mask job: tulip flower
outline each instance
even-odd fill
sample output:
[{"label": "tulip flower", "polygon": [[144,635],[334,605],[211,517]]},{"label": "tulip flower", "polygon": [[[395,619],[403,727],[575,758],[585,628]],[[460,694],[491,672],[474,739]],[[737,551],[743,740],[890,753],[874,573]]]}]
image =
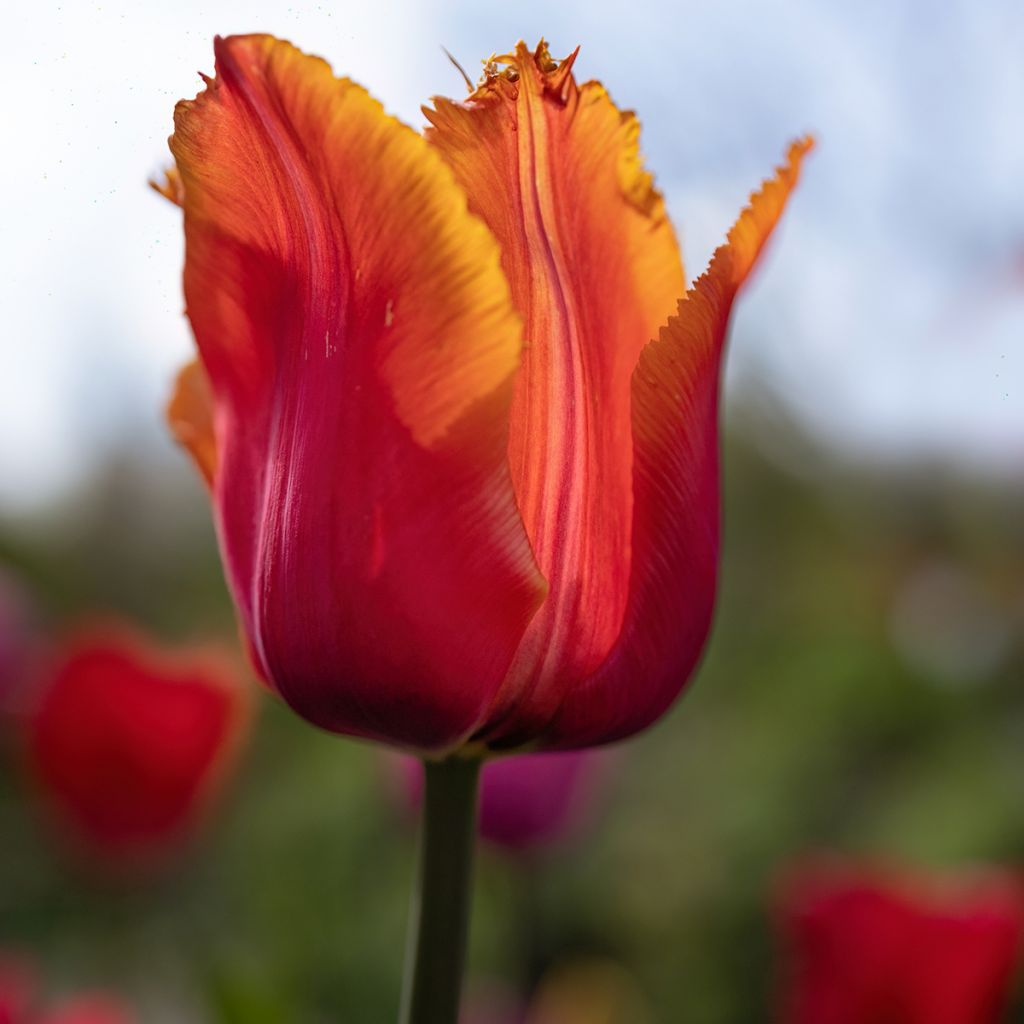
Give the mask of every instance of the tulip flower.
[{"label": "tulip flower", "polygon": [[655,720],[681,690],[701,650],[711,616],[718,560],[717,401],[721,350],[732,302],[781,211],[808,143],[794,145],[788,165],[756,195],[705,274],[687,293],[675,234],[637,148],[638,127],[596,83],[576,85],[571,57],[557,65],[543,45],[496,60],[468,102],[435,101],[426,137],[404,128],[353,82],[335,78],[324,63],[266,35],[216,40],[217,76],[194,101],[178,103],[171,142],[186,233],[185,297],[201,360],[184,371],[170,409],[171,424],[210,484],[227,575],[258,668],[299,714],[328,729],[441,754],[470,744],[580,746],[622,738]]},{"label": "tulip flower", "polygon": [[819,864],[798,869],[784,887],[780,907],[780,927],[790,963],[782,1021],[798,1024],[994,1024],[1002,1020],[1024,933],[1024,893],[1017,878],[995,871],[949,875],[912,874]]},{"label": "tulip flower", "polygon": [[124,626],[107,626],[78,633],[53,669],[27,724],[26,765],[44,808],[73,846],[99,863],[123,867],[130,862],[146,865],[173,850],[191,833],[221,787],[235,759],[248,717],[246,693],[225,661],[205,649],[165,652]]},{"label": "tulip flower", "polygon": [[[810,141],[795,143],[785,166],[755,195],[702,277],[688,291],[674,231],[638,150],[638,125],[596,82],[576,83],[573,55],[557,63],[543,43],[491,59],[478,88],[463,102],[435,99],[422,136],[389,117],[364,89],[284,41],[256,34],[215,40],[216,76],[195,100],[177,104],[171,147],[176,166],[161,190],[183,207],[186,249],[183,291],[199,357],[182,372],[169,411],[171,426],[209,484],[226,575],[257,670],[300,715],[327,730],[391,743],[429,756],[424,859],[453,885],[464,881],[471,809],[476,759],[490,748],[579,748],[631,736],[658,718],[678,695],[700,655],[711,619],[718,565],[719,501],[717,414],[721,355],[732,304],[782,211]],[[453,962],[451,933],[420,944],[439,955],[415,974],[442,990]],[[433,880],[417,912],[458,921],[466,902]],[[432,776],[446,792],[431,800]]]}]

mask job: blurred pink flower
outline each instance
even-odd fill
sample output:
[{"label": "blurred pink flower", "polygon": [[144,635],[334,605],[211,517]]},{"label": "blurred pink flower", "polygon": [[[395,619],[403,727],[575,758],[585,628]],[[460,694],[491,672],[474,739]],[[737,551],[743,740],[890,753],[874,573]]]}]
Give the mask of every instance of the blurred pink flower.
[{"label": "blurred pink flower", "polygon": [[0,952],[0,1024],[136,1024],[137,1016],[118,996],[106,991],[95,991],[77,994],[59,1001],[51,1006],[43,1005],[40,989],[38,972],[28,957]]},{"label": "blurred pink flower", "polygon": [[33,999],[37,983],[36,970],[25,956],[8,953],[0,953],[0,1024],[18,1024],[25,1020]]},{"label": "blurred pink flower", "polygon": [[[579,751],[562,753],[544,753],[510,756],[486,762],[482,771],[479,814],[479,830],[484,839],[507,850],[525,853],[569,839],[584,827],[593,814],[603,786],[608,760],[615,755],[605,751]],[[411,809],[418,808],[422,796],[423,772],[421,761],[411,757],[399,757],[404,802]]]},{"label": "blurred pink flower", "polygon": [[137,1018],[133,1011],[118,998],[108,993],[97,992],[85,994],[81,994],[64,1001],[36,1018],[33,1024],[135,1024]]},{"label": "blurred pink flower", "polygon": [[994,870],[942,874],[872,869],[824,861],[802,865],[791,871],[781,887],[777,920],[788,964],[781,1019],[789,1024],[872,1024],[877,1021],[904,1024],[992,1024],[1001,1019],[1019,955],[1024,924],[1024,896],[1015,876]]}]

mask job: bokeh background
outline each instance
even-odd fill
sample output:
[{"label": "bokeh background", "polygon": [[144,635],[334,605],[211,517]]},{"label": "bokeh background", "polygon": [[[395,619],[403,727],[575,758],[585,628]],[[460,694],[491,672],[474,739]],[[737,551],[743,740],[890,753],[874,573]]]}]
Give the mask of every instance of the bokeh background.
[{"label": "bokeh background", "polygon": [[[203,490],[162,426],[161,410],[173,374],[191,350],[180,297],[181,215],[144,186],[166,163],[173,101],[196,94],[215,33],[269,30],[327,58],[416,126],[426,97],[464,90],[441,45],[475,75],[482,57],[544,34],[557,55],[582,43],[578,74],[603,80],[619,104],[640,112],[644,150],[679,228],[690,275],[699,273],[746,198],[796,135],[812,129],[820,142],[762,269],[735,316],[726,393],[724,572],[716,627],[703,666],[685,698],[656,729],[622,747],[606,777],[601,813],[569,847],[529,861],[485,852],[479,879],[470,973],[481,983],[526,988],[553,966],[597,957],[629,978],[628,1021],[754,1022],[768,1019],[776,973],[768,908],[778,867],[810,849],[923,865],[1024,864],[1024,141],[1024,7],[1012,0],[830,4],[642,2],[490,5],[378,0],[374,3],[194,2],[154,5],[65,1],[10,10],[0,42],[3,238],[0,248],[0,562],[31,605],[40,636],[97,609],[122,613],[170,641],[235,635]],[[394,1018],[414,839],[391,800],[376,750],[316,732],[266,697],[243,768],[205,837],[148,886],[101,885],[70,866],[33,815],[11,741],[0,765],[0,946],[33,951],[58,986],[109,986],[130,995],[145,1020],[266,1023]]]}]

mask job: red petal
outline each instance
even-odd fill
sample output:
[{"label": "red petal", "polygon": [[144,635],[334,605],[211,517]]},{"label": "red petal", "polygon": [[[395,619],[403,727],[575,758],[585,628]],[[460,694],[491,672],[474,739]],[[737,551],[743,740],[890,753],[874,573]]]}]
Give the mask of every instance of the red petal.
[{"label": "red petal", "polygon": [[464,105],[437,99],[427,138],[444,154],[469,196],[470,205],[497,235],[516,306],[525,314],[527,347],[512,406],[510,460],[517,498],[540,569],[550,583],[550,595],[530,626],[484,735],[493,739],[506,727],[528,733],[550,719],[563,691],[595,670],[605,658],[621,628],[629,588],[633,453],[630,438],[630,378],[641,350],[675,308],[685,286],[676,241],[662,201],[640,159],[636,117],[618,110],[598,82],[577,86],[571,72],[574,56],[556,65],[542,43],[533,54],[520,42],[515,53],[499,59],[485,84]]},{"label": "red petal", "polygon": [[633,377],[633,554],[629,600],[621,634],[607,662],[588,681],[570,691],[546,735],[547,745],[579,746],[626,737],[656,720],[679,694],[699,658],[711,622],[717,578],[720,518],[718,416],[720,365],[733,301],[771,233],[798,178],[801,160],[812,144],[809,139],[792,145],[788,164],[754,196],[706,271],[679,305],[678,312],[643,351]]},{"label": "red petal", "polygon": [[185,288],[190,318],[213,392],[218,467],[214,488],[222,548],[233,593],[262,670],[298,713],[327,728],[425,748],[453,746],[479,723],[544,592],[515,505],[506,463],[509,402],[521,346],[521,331],[491,234],[471,215],[450,171],[422,138],[387,116],[360,86],[335,78],[325,64],[267,36],[217,40],[217,77],[195,102],[179,104],[172,144],[184,191],[187,250]]}]

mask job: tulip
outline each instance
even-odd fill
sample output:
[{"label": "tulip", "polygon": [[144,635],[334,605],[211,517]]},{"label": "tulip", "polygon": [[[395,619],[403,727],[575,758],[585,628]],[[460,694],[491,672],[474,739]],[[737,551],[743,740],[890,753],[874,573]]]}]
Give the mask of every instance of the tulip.
[{"label": "tulip", "polygon": [[783,888],[778,921],[790,963],[782,1020],[795,1024],[869,1024],[898,1021],[902,1024],[994,1024],[1002,1019],[1024,934],[1024,894],[1016,878],[994,870],[953,875],[883,871],[823,863],[798,869]]},{"label": "tulip", "polygon": [[[436,99],[423,136],[391,119],[364,89],[283,41],[255,34],[215,40],[216,76],[195,100],[177,104],[171,147],[176,166],[160,189],[184,208],[186,306],[200,356],[180,376],[168,419],[209,485],[227,579],[258,671],[300,715],[327,730],[391,743],[429,756],[424,859],[452,885],[463,885],[470,841],[476,758],[491,748],[579,748],[631,736],[658,718],[677,696],[697,661],[710,624],[718,565],[719,497],[717,414],[721,357],[731,306],[785,205],[810,141],[793,144],[786,165],[755,195],[702,277],[687,291],[675,234],[638,150],[638,124],[596,83],[576,84],[573,56],[556,63],[543,43],[491,59],[479,87],[462,103]],[[455,931],[422,943],[439,957],[416,974],[446,988],[465,900],[432,880],[417,913],[440,914]]]},{"label": "tulip", "polygon": [[709,625],[717,573],[719,504],[716,414],[721,350],[732,301],[778,217],[808,142],[793,146],[789,164],[754,198],[702,279],[687,293],[674,231],[638,153],[636,119],[617,110],[599,84],[575,84],[572,57],[556,65],[544,45],[493,61],[481,87],[464,103],[436,100],[426,137],[404,128],[352,81],[335,79],[326,65],[269,36],[217,39],[217,76],[197,98],[175,108],[174,187],[185,213],[185,298],[201,360],[185,369],[170,408],[170,422],[210,485],[227,575],[257,667],[299,714],[328,729],[443,755],[468,744],[581,746],[623,738],[657,719],[678,693],[698,657]]},{"label": "tulip", "polygon": [[79,632],[53,668],[27,723],[26,755],[28,771],[45,810],[73,847],[102,866],[146,866],[173,851],[190,835],[217,794],[235,760],[248,718],[248,699],[225,660],[204,649],[165,652],[125,626],[105,626]]}]

